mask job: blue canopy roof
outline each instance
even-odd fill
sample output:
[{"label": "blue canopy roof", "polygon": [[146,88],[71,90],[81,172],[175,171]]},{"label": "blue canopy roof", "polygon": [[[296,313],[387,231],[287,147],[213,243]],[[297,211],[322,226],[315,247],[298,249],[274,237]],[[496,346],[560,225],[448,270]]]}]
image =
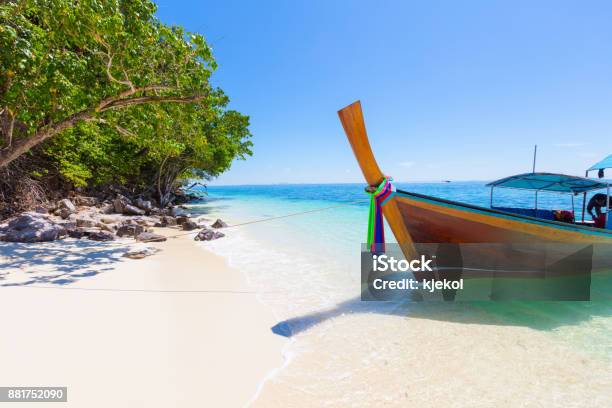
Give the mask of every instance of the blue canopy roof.
[{"label": "blue canopy roof", "polygon": [[496,187],[550,191],[564,193],[580,193],[599,189],[606,188],[609,184],[591,179],[568,175],[549,173],[526,173],[504,178],[487,184],[487,186]]},{"label": "blue canopy roof", "polygon": [[587,171],[603,169],[612,168],[612,155],[609,155],[604,159],[591,166]]}]

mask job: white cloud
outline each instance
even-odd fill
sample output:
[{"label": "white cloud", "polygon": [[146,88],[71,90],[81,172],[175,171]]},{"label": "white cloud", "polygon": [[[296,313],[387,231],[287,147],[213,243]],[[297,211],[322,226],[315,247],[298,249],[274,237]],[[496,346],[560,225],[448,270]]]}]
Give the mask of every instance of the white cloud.
[{"label": "white cloud", "polygon": [[405,162],[400,162],[399,165],[403,167],[413,167],[416,163],[412,161],[403,161]]},{"label": "white cloud", "polygon": [[563,143],[559,143],[553,145],[556,147],[565,148],[573,148],[580,147],[585,145],[585,143],[577,142],[567,142]]}]

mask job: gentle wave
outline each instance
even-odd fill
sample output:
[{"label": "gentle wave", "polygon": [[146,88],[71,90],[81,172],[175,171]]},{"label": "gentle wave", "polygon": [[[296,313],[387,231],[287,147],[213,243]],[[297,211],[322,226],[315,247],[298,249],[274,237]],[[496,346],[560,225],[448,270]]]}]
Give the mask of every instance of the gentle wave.
[{"label": "gentle wave", "polygon": [[[294,365],[293,360],[300,359],[295,369],[275,371],[262,381],[271,381],[282,371],[284,376],[297,377],[310,375],[301,367],[310,357],[321,338],[337,347],[357,348],[360,342],[384,345],[389,351],[400,347],[395,334],[417,330],[440,330],[437,322],[427,326],[405,318],[410,317],[428,321],[466,324],[464,332],[468,335],[470,324],[499,326],[499,332],[481,329],[493,342],[502,331],[511,336],[520,336],[521,342],[539,350],[545,364],[550,343],[585,353],[601,361],[612,362],[612,302],[507,303],[475,302],[471,304],[442,305],[389,304],[378,302],[360,302],[359,250],[367,229],[367,203],[354,204],[350,203],[364,196],[362,186],[354,185],[312,186],[254,186],[209,188],[209,198],[189,207],[193,213],[203,214],[211,219],[224,218],[230,225],[321,208],[334,203],[346,203],[346,206],[319,213],[311,213],[226,229],[226,238],[201,244],[229,260],[230,265],[242,271],[249,283],[258,293],[258,299],[273,310],[277,323],[272,329],[275,333],[292,339],[284,351],[285,367]],[[483,183],[417,185],[420,192],[481,205],[488,199]],[[385,377],[387,368],[375,366],[380,363],[380,356],[369,360],[356,361],[354,366],[342,360],[330,361],[326,369],[335,376],[320,381],[344,381],[351,387],[350,377],[369,365],[380,376]],[[309,378],[311,384],[301,391],[307,394],[324,384]],[[561,207],[563,203],[559,197],[552,197],[549,204]],[[518,204],[528,205],[526,201],[514,198]],[[373,338],[363,339],[364,330]],[[349,377],[337,379],[335,374]]]}]

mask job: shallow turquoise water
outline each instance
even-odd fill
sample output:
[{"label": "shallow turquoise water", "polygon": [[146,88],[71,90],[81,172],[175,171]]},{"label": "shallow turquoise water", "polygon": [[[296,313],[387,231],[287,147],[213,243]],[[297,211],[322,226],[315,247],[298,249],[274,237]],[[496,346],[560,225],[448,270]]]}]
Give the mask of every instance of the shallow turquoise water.
[{"label": "shallow turquoise water", "polygon": [[[359,301],[359,250],[366,236],[368,200],[361,184],[324,185],[215,186],[208,188],[208,196],[193,207],[193,212],[226,219],[231,225],[325,208],[327,210],[250,224],[228,230],[228,238],[207,244],[211,248],[230,258],[249,278],[262,294],[262,300],[273,307],[280,323],[286,322],[287,334],[299,333],[323,319],[320,312],[331,310],[332,316],[366,308],[368,313],[388,313],[389,305],[381,304],[363,306]],[[434,306],[407,306],[399,312],[396,307],[392,313],[403,313],[435,319],[438,308],[451,309],[458,321],[473,322],[473,317],[478,315],[479,323],[522,326],[546,332],[558,340],[607,360],[612,358],[612,302],[474,302],[469,304]],[[490,191],[483,182],[397,184],[397,188],[487,207],[489,207]],[[494,205],[533,208],[534,194],[524,191],[495,189]],[[572,209],[572,201],[569,195],[539,193],[538,208]],[[582,205],[581,197],[576,197],[574,205],[578,214]],[[443,310],[440,315],[448,316],[448,310]],[[483,322],[482,311],[488,316]]]}]

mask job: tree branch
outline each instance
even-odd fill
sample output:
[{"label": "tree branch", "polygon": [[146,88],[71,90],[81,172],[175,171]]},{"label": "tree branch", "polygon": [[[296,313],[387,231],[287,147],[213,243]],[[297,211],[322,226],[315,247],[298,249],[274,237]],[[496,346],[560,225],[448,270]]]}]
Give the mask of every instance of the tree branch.
[{"label": "tree branch", "polygon": [[156,91],[166,91],[174,89],[168,86],[158,85],[152,85],[143,87],[133,88],[120,93],[117,95],[106,98],[100,102],[97,108],[98,111],[102,111],[106,106],[112,103],[125,98],[139,92]]},{"label": "tree branch", "polygon": [[[4,167],[35,146],[82,121],[90,121],[96,119],[96,114],[107,110],[150,103],[190,103],[197,102],[205,98],[205,94],[195,94],[187,96],[144,96],[120,99],[118,96],[104,100],[95,108],[91,108],[75,113],[56,123],[44,126],[32,135],[14,142],[10,147],[0,152],[0,168]],[[136,92],[145,90],[166,88],[158,86],[137,88]],[[135,92],[131,90],[121,94],[132,94]]]},{"label": "tree branch", "polygon": [[114,128],[118,133],[124,136],[132,137],[136,137],[136,135],[128,130],[122,127],[117,124],[110,123],[104,119],[100,118],[91,118],[89,121],[100,123]]},{"label": "tree branch", "polygon": [[150,103],[192,103],[200,101],[206,96],[202,94],[196,94],[189,96],[158,96],[154,95],[120,99],[115,100],[106,104],[103,108],[99,109],[99,112],[103,112],[107,110],[129,106]]}]

